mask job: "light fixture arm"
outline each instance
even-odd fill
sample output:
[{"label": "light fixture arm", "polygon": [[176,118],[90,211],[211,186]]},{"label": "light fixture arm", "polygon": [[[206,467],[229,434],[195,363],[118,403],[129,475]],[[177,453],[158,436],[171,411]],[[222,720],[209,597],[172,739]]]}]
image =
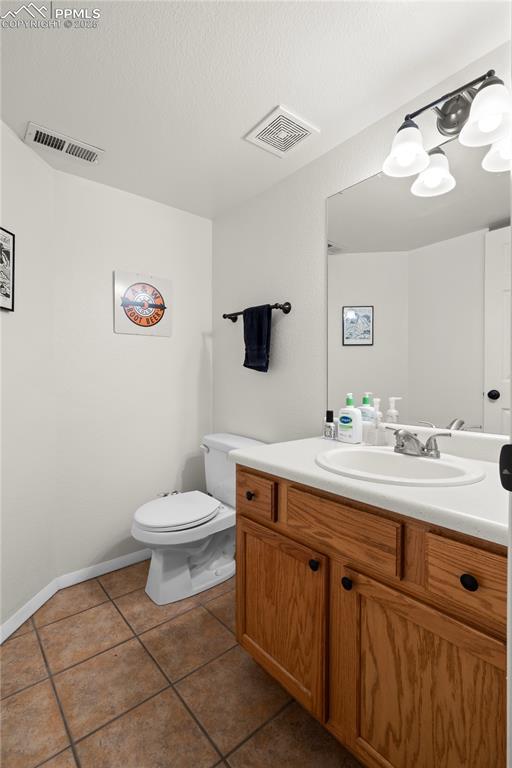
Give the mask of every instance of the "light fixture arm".
[{"label": "light fixture arm", "polygon": [[424,106],[413,112],[406,115],[404,119],[404,123],[412,120],[424,112],[435,107],[439,104],[448,100],[487,80],[495,75],[495,70],[492,69],[484,74],[464,85],[444,95]]}]

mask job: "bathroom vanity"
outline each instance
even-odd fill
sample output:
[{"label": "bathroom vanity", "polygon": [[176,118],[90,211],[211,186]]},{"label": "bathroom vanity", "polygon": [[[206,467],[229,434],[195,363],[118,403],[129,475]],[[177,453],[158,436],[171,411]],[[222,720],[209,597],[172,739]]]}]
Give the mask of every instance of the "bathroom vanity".
[{"label": "bathroom vanity", "polygon": [[506,768],[506,576],[507,494],[500,488],[495,463],[479,461],[486,479],[470,485],[446,488],[404,487],[339,478],[318,466],[315,458],[326,442],[315,438],[235,453],[237,472],[237,636],[242,646],[368,768]]}]

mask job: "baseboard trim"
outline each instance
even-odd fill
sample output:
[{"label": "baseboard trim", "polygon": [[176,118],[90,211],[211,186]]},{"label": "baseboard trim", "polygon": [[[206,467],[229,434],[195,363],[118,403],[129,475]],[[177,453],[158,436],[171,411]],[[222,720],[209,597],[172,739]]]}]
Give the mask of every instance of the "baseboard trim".
[{"label": "baseboard trim", "polygon": [[35,595],[0,626],[0,645],[9,637],[46,602],[59,590],[102,575],[109,572],[131,565],[149,558],[151,554],[151,549],[143,549],[69,573],[58,576]]}]

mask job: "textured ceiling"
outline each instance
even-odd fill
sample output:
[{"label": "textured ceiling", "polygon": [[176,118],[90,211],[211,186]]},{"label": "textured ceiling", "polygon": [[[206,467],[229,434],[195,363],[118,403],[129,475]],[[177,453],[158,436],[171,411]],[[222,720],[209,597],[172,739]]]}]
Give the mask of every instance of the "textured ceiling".
[{"label": "textured ceiling", "polygon": [[[30,120],[105,149],[107,153],[99,167],[85,167],[60,157],[44,156],[58,168],[211,218],[257,194],[508,39],[510,6],[501,2],[109,2],[98,2],[102,15],[98,29],[5,30],[2,35],[2,118],[21,138]],[[279,103],[320,128],[320,134],[311,137],[282,160],[242,140],[242,136]],[[2,12],[19,4],[2,2]]]}]

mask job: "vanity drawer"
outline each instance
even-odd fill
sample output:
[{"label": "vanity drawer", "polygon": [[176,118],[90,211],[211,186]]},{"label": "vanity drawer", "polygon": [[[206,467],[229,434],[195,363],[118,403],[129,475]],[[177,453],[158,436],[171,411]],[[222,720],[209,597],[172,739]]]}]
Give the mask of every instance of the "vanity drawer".
[{"label": "vanity drawer", "polygon": [[277,483],[274,481],[243,470],[239,469],[237,473],[237,510],[239,513],[246,514],[254,518],[269,522],[274,522],[277,518]]},{"label": "vanity drawer", "polygon": [[287,495],[286,526],[289,530],[312,542],[316,540],[330,549],[346,556],[349,560],[370,565],[387,575],[395,577],[401,575],[401,552],[402,524],[325,499],[304,491],[291,487]]},{"label": "vanity drawer", "polygon": [[[506,599],[507,561],[506,557],[488,552],[473,546],[450,540],[434,534],[426,534],[427,588],[433,593],[456,603],[475,614],[492,619],[504,625],[506,621]],[[464,574],[465,587],[460,580]]]}]

